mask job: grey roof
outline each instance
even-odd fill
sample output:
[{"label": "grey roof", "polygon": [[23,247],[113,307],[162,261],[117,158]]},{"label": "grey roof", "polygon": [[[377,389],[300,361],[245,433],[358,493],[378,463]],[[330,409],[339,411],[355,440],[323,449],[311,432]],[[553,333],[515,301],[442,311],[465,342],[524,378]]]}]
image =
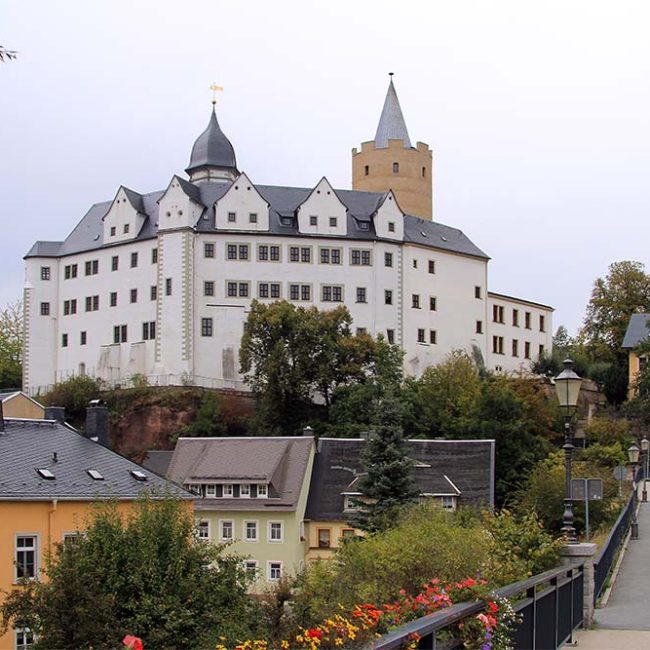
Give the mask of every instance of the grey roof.
[{"label": "grey roof", "polygon": [[[92,206],[64,242],[36,242],[25,257],[57,257],[95,250],[103,246],[103,220],[113,201],[106,201]],[[487,255],[470,241],[464,233],[456,228],[406,215],[404,219],[405,230],[404,241],[442,250],[488,259]],[[295,211],[308,197],[313,189],[295,187],[255,185],[257,190],[270,206],[269,235],[320,237],[299,232]],[[377,239],[372,218],[387,193],[346,190],[335,190],[337,196],[347,208],[347,235],[343,238],[372,241]],[[184,192],[197,203],[206,207],[196,226],[198,232],[215,232],[215,227],[213,206],[229,189],[233,183],[207,183],[193,184],[176,176]],[[127,240],[124,244],[156,237],[158,224],[159,201],[166,191],[162,190],[140,195],[142,214],[148,215],[135,239]],[[129,191],[134,202],[139,203],[134,191]],[[291,219],[291,224],[283,224],[283,219]],[[263,235],[263,232],[256,231],[255,235]]]},{"label": "grey roof", "polygon": [[622,347],[624,349],[630,349],[634,348],[644,339],[650,335],[650,331],[649,327],[650,323],[650,314],[646,313],[639,313],[635,314],[632,314],[623,340]]},{"label": "grey roof", "polygon": [[[407,445],[409,457],[417,463],[412,470],[414,479],[421,493],[441,495],[458,495],[460,504],[479,506],[492,506],[494,499],[494,456],[495,444],[493,440],[408,440]],[[306,518],[316,521],[340,521],[349,517],[344,511],[344,493],[355,493],[355,480],[363,471],[360,455],[367,442],[363,439],[343,439],[321,438],[318,444],[318,452],[315,458],[306,513]]]},{"label": "grey roof", "polygon": [[[166,493],[186,499],[195,498],[189,492],[171,484],[163,478],[145,471],[147,480],[141,481],[132,476],[131,470],[143,471],[142,467],[97,443],[86,438],[68,426],[49,420],[33,420],[5,418],[5,432],[0,434],[0,500],[91,500],[97,497],[109,497],[128,500],[138,498],[145,492]],[[55,475],[54,480],[43,478],[38,474],[37,469],[47,469]],[[95,480],[88,474],[88,470],[97,470],[105,480]]]},{"label": "grey roof", "polygon": [[124,186],[121,186],[124,192],[132,207],[139,213],[144,213],[144,208],[143,199],[142,195]]},{"label": "grey roof", "polygon": [[22,391],[16,390],[12,390],[14,391],[6,391],[0,392],[0,402],[4,401],[10,397],[15,396],[15,395],[20,393]]},{"label": "grey roof", "polygon": [[166,477],[178,484],[260,482],[270,484],[270,498],[230,499],[220,498],[217,503],[211,499],[196,500],[195,508],[200,509],[239,510],[295,510],[307,469],[311,450],[314,442],[312,437],[257,437],[253,438],[179,438]]},{"label": "grey roof", "polygon": [[193,146],[189,165],[186,170],[188,173],[193,170],[203,167],[216,167],[236,170],[236,161],[234,149],[231,143],[222,131],[218,123],[214,106],[212,112],[208,126],[202,134],[198,137]]},{"label": "grey roof", "polygon": [[153,450],[148,450],[142,464],[142,466],[146,469],[155,473],[165,478],[169,467],[173,453],[173,451]]},{"label": "grey roof", "polygon": [[387,93],[375,136],[374,140],[376,148],[387,148],[389,139],[398,139],[403,141],[405,147],[411,148],[412,147],[405,122],[395,88],[391,77]]}]

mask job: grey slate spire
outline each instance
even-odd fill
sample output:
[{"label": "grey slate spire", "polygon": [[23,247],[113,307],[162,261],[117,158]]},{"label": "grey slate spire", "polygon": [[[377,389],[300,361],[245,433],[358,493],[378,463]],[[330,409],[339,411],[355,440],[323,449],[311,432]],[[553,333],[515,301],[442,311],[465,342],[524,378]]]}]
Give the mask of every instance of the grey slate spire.
[{"label": "grey slate spire", "polygon": [[400,105],[394,86],[391,73],[390,81],[386,97],[374,140],[376,148],[388,148],[388,139],[402,139],[405,147],[410,148],[412,147],[405,122]]},{"label": "grey slate spire", "polygon": [[212,114],[208,126],[202,134],[198,137],[193,146],[189,165],[186,171],[189,175],[191,171],[207,167],[214,167],[222,169],[231,169],[236,171],[236,161],[234,149],[231,143],[222,131],[217,120],[215,109],[213,104]]}]

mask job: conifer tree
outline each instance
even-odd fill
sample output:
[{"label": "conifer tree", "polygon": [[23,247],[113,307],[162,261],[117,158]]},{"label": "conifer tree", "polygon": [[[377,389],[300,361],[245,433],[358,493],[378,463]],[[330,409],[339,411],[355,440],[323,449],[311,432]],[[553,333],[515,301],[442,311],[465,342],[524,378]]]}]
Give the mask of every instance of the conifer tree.
[{"label": "conifer tree", "polygon": [[357,486],[362,495],[358,501],[359,512],[354,522],[355,526],[368,532],[380,531],[391,527],[399,510],[415,501],[419,494],[411,476],[412,460],[408,458],[401,423],[401,414],[398,401],[392,396],[388,396],[376,402],[376,425],[361,456],[364,472],[359,478]]}]

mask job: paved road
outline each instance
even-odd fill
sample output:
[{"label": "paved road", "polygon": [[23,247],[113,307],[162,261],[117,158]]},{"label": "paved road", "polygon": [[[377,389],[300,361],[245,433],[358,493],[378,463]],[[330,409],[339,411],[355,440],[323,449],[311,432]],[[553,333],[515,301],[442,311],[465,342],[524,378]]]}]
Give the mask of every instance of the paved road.
[{"label": "paved road", "polygon": [[626,553],[623,558],[619,573],[606,607],[595,611],[595,628],[600,629],[627,630],[641,630],[650,631],[650,616],[648,610],[648,602],[650,598],[650,502],[641,503],[638,517],[639,527],[639,539],[629,541]]},{"label": "paved road", "polygon": [[577,647],[583,650],[650,650],[650,613],[647,606],[650,601],[650,502],[641,503],[638,517],[639,527],[639,540],[630,539],[606,607],[595,610],[593,629],[587,630],[580,630],[574,634],[575,645],[565,645],[565,649]]}]

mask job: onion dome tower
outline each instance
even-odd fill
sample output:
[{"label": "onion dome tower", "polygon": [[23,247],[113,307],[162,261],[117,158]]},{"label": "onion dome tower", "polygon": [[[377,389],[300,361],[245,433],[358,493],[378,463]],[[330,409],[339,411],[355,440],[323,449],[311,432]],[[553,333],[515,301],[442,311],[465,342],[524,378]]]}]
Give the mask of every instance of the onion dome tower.
[{"label": "onion dome tower", "polygon": [[235,179],[239,174],[237,169],[234,148],[219,126],[215,108],[215,101],[213,101],[212,113],[207,128],[197,139],[192,148],[189,166],[185,170],[193,183],[206,182],[229,182]]},{"label": "onion dome tower", "polygon": [[394,73],[390,73],[390,81],[374,140],[362,143],[360,152],[355,147],[352,151],[352,186],[354,190],[381,192],[393,190],[400,206],[405,213],[431,220],[433,216],[433,153],[427,144],[418,141],[414,148],[411,142],[392,78]]}]

